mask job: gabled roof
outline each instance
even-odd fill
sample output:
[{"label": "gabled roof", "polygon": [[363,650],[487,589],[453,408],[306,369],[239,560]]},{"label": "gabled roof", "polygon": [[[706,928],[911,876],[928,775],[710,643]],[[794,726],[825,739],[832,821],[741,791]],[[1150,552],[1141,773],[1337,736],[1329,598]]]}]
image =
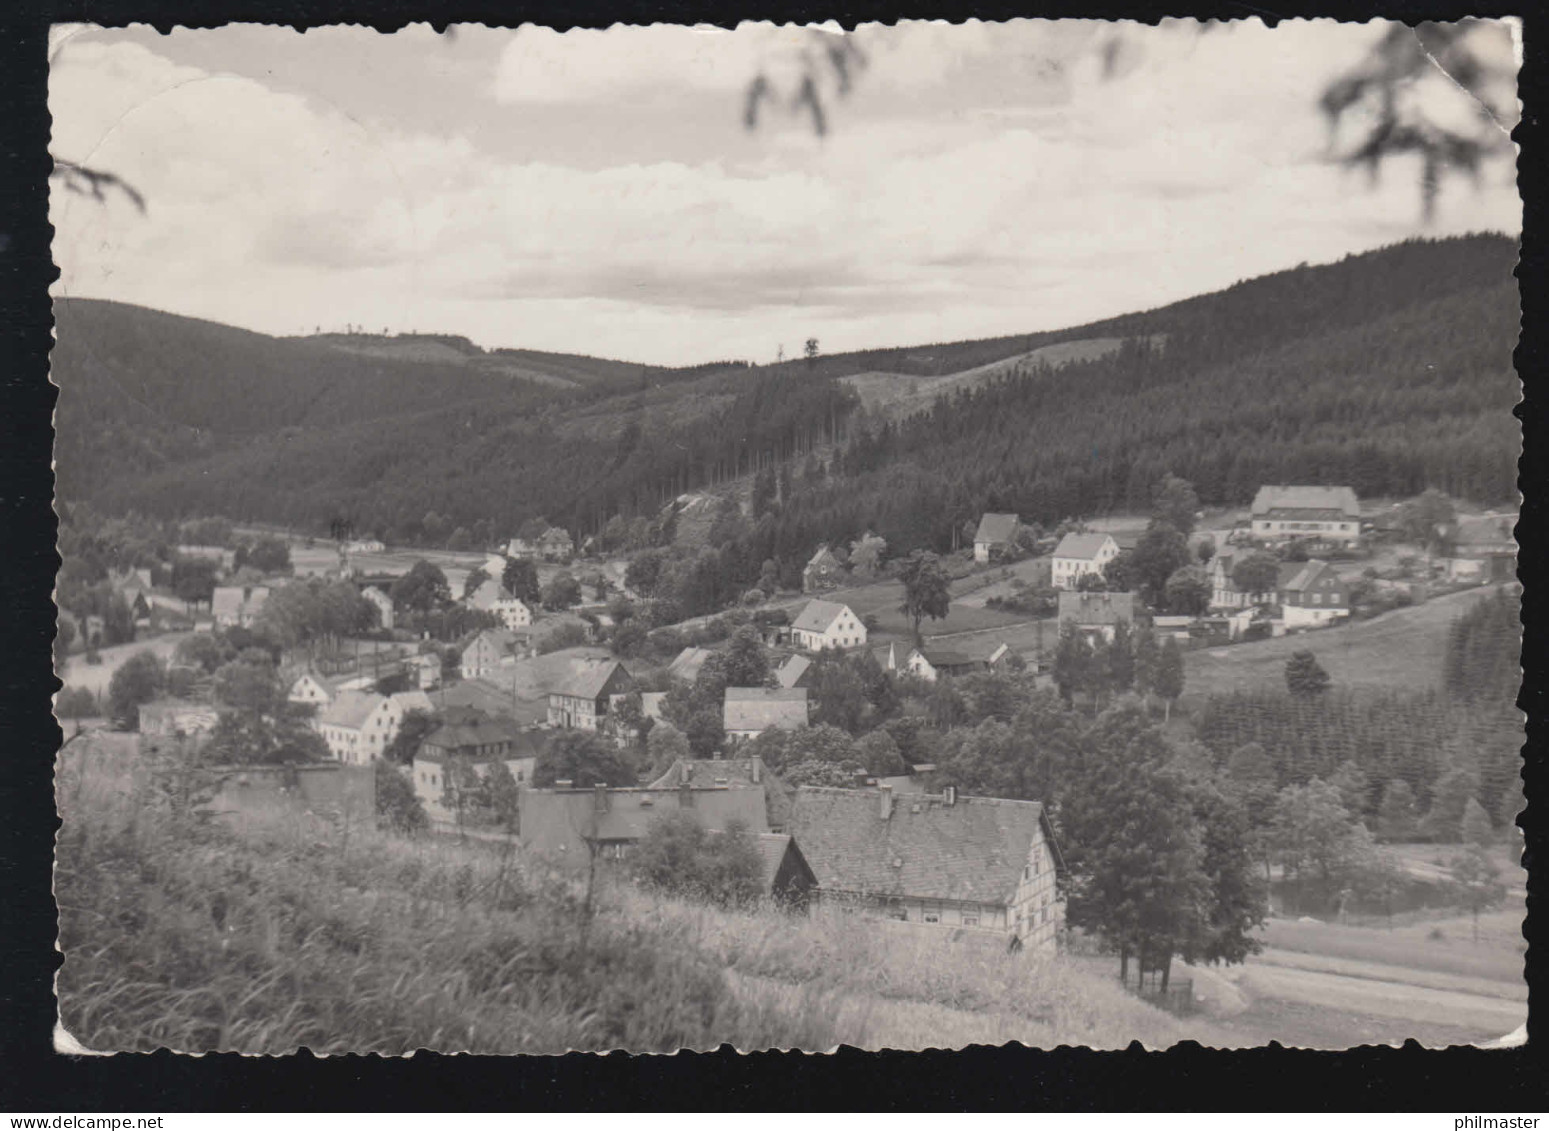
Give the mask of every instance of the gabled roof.
[{"label": "gabled roof", "polygon": [[812,662],[810,658],[798,653],[791,656],[776,670],[776,677],[782,688],[793,688],[808,670],[811,666]]},{"label": "gabled roof", "polygon": [[[584,669],[556,688],[550,693],[578,698],[595,700],[609,690],[610,681],[614,681],[616,676],[621,676],[623,681],[633,684],[631,674],[617,661],[609,661]],[[622,685],[611,689],[616,692]]]},{"label": "gabled roof", "polygon": [[834,891],[1009,905],[1040,829],[1058,862],[1059,856],[1041,803],[959,796],[952,806],[936,795],[895,796],[890,817],[882,819],[879,791],[804,786],[797,790],[790,830],[823,888]]},{"label": "gabled roof", "polygon": [[342,691],[318,716],[318,723],[357,729],[386,701],[385,697],[372,692],[358,691]]},{"label": "gabled roof", "polygon": [[1071,559],[1092,560],[1109,540],[1113,537],[1107,533],[1096,532],[1092,533],[1068,533],[1060,541],[1054,552],[1054,557]]},{"label": "gabled roof", "polygon": [[481,641],[485,641],[499,652],[509,651],[517,641],[516,635],[504,628],[496,628],[484,629],[476,635],[464,648],[464,653],[478,645]]},{"label": "gabled roof", "polygon": [[1059,595],[1059,621],[1072,620],[1079,626],[1104,626],[1134,619],[1134,594],[1130,592],[1079,592],[1062,590]]},{"label": "gabled roof", "polygon": [[361,595],[380,605],[384,602],[390,606],[392,603],[390,596],[377,586],[373,585],[369,585],[361,590]]},{"label": "gabled roof", "polygon": [[1353,489],[1347,486],[1340,487],[1266,485],[1260,487],[1254,498],[1251,510],[1252,515],[1258,516],[1281,510],[1336,512],[1352,519],[1358,519],[1360,514],[1358,499]]},{"label": "gabled roof", "polygon": [[469,604],[482,610],[487,610],[499,601],[512,599],[512,595],[497,578],[485,578],[466,599]]},{"label": "gabled roof", "polygon": [[1277,590],[1293,592],[1304,590],[1319,579],[1324,572],[1329,569],[1328,563],[1317,559],[1312,559],[1302,563],[1282,563],[1277,581]]},{"label": "gabled roof", "polygon": [[983,661],[958,651],[928,647],[913,650],[923,658],[931,667],[937,669],[967,666],[982,663]]},{"label": "gabled roof", "polygon": [[725,691],[723,714],[724,730],[736,732],[757,732],[772,728],[791,730],[808,726],[808,694],[806,688],[738,688],[728,687]]},{"label": "gabled roof", "polygon": [[777,833],[760,833],[754,839],[763,864],[762,891],[766,893],[772,890],[780,869],[788,854],[794,853],[802,863],[806,863],[799,846],[795,845],[791,836]]},{"label": "gabled roof", "polygon": [[431,698],[438,710],[444,713],[453,708],[475,708],[495,716],[510,716],[516,711],[511,689],[499,687],[481,678],[465,679],[436,691]]},{"label": "gabled roof", "polygon": [[752,758],[727,758],[723,759],[680,759],[649,786],[654,789],[674,788],[686,783],[692,786],[712,786],[720,782],[733,786],[761,785],[766,796],[766,816],[769,827],[783,829],[789,825],[795,791],[759,760],[756,783]]},{"label": "gabled roof", "polygon": [[682,649],[667,668],[668,676],[691,683],[695,681],[704,663],[711,654],[710,649],[690,646]]},{"label": "gabled roof", "polygon": [[1455,548],[1462,550],[1473,547],[1490,548],[1515,548],[1514,528],[1518,521],[1516,515],[1487,515],[1483,516],[1459,518],[1447,533]]},{"label": "gabled roof", "polygon": [[[509,743],[514,745],[519,736],[519,729],[512,719],[486,716],[481,712],[464,711],[451,714],[449,720],[426,736],[421,746],[421,755],[429,760],[438,760],[439,756],[435,751],[424,749],[430,747],[452,750],[460,750]],[[514,756],[508,750],[505,757]]]},{"label": "gabled roof", "polygon": [[430,698],[423,690],[410,690],[394,693],[388,697],[405,711],[416,710],[429,714],[434,712],[434,707]]},{"label": "gabled roof", "polygon": [[835,566],[839,565],[838,559],[832,552],[827,544],[821,544],[809,560],[805,568],[831,564]]},{"label": "gabled roof", "polygon": [[793,623],[792,628],[801,630],[824,633],[842,613],[849,611],[847,606],[840,603],[816,599],[808,602]]},{"label": "gabled roof", "polygon": [[1020,520],[1016,514],[986,512],[981,519],[974,539],[975,543],[1005,544],[1014,541]]}]

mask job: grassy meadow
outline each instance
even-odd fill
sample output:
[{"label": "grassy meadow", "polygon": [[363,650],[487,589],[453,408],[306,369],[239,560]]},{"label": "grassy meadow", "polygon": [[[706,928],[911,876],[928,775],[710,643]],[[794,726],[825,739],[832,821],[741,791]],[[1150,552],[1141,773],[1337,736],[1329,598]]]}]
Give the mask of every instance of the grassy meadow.
[{"label": "grassy meadow", "polygon": [[1109,979],[1064,959],[1011,954],[841,916],[792,918],[776,910],[724,911],[644,892],[621,880],[602,883],[589,914],[581,883],[503,846],[402,838],[278,803],[221,816],[201,808],[199,784],[133,751],[85,738],[61,755],[57,786],[62,825],[55,877],[64,961],[57,982],[62,1027],[86,1049],[211,1051],[405,1054],[416,1049],[543,1053],[616,1048],[663,1052],[686,1048],[956,1047],[975,1042],[1165,1047],[1200,1032],[1127,995]]}]

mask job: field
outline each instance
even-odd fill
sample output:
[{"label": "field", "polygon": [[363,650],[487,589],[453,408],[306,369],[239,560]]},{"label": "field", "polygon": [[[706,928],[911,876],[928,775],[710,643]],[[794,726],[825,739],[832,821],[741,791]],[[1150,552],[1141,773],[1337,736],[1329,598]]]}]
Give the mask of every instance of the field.
[{"label": "field", "polygon": [[639,890],[618,877],[605,882],[589,915],[580,882],[506,848],[432,837],[403,838],[276,804],[207,824],[183,806],[127,748],[87,738],[65,750],[58,779],[61,830],[56,875],[63,963],[58,982],[62,1028],[83,1049],[290,1052],[304,1044],[315,1053],[436,1051],[555,1053],[570,1049],[791,1048],[957,1047],[976,1042],[1166,1047],[1191,1034],[1221,1044],[1229,1038],[1197,1020],[1187,1028],[1078,963],[953,942],[949,934],[898,931],[873,920],[719,910]]},{"label": "field", "polygon": [[1439,687],[1445,640],[1453,620],[1489,591],[1461,590],[1409,608],[1397,609],[1370,620],[1272,639],[1192,651],[1185,654],[1186,687],[1184,701],[1208,694],[1284,686],[1284,664],[1295,651],[1310,650],[1329,673],[1335,686],[1419,690]]}]

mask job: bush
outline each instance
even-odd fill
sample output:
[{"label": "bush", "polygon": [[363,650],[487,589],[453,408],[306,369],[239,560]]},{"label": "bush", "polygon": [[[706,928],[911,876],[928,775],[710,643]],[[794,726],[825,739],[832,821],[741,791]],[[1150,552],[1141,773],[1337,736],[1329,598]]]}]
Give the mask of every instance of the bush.
[{"label": "bush", "polygon": [[60,692],[55,703],[55,715],[61,719],[75,719],[95,717],[100,713],[96,698],[89,689],[76,687],[67,687]]},{"label": "bush", "polygon": [[725,906],[744,906],[757,901],[762,894],[763,867],[759,850],[744,826],[732,821],[725,832],[707,832],[694,815],[680,810],[654,821],[635,849],[633,869],[637,879],[648,887]]},{"label": "bush", "polygon": [[579,624],[567,623],[553,629],[542,637],[537,644],[537,652],[541,655],[585,644],[587,640],[586,630]]},{"label": "bush", "polygon": [[428,827],[428,818],[408,776],[394,766],[384,761],[377,764],[375,773],[376,791],[375,804],[379,826],[398,833],[411,834]]}]

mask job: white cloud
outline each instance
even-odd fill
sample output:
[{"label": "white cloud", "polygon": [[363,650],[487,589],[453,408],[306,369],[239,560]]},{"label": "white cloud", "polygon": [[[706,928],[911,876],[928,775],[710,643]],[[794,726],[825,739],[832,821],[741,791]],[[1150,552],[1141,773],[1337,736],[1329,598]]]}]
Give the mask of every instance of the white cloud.
[{"label": "white cloud", "polygon": [[[118,172],[148,197],[149,216],[62,195],[53,203],[62,291],[112,297],[282,333],[346,323],[465,333],[481,341],[680,363],[718,356],[759,356],[817,333],[827,350],[1053,328],[1160,303],[1304,260],[1328,259],[1416,233],[1416,181],[1398,168],[1374,191],[1317,161],[1325,138],[1311,102],[1328,71],[1358,58],[1380,29],[1290,22],[1273,31],[1253,22],[1213,30],[1128,28],[1113,79],[1102,79],[1098,56],[1112,25],[1018,21],[1008,26],[861,28],[869,67],[824,141],[797,126],[643,160],[598,157],[597,141],[568,130],[501,157],[471,139],[460,116],[438,134],[407,132],[394,117],[345,113],[316,90],[283,94],[256,80],[173,63],[138,44],[79,35],[62,46],[49,83],[57,154]],[[498,56],[489,120],[565,122],[568,107],[614,98],[668,136],[686,107],[729,99],[766,58],[790,53],[822,33],[760,26],[717,35],[663,27],[564,34],[524,27]],[[1440,231],[1518,226],[1521,208],[1510,182],[1498,179],[1474,196],[1448,185]],[[393,81],[362,66],[360,82]]]}]

